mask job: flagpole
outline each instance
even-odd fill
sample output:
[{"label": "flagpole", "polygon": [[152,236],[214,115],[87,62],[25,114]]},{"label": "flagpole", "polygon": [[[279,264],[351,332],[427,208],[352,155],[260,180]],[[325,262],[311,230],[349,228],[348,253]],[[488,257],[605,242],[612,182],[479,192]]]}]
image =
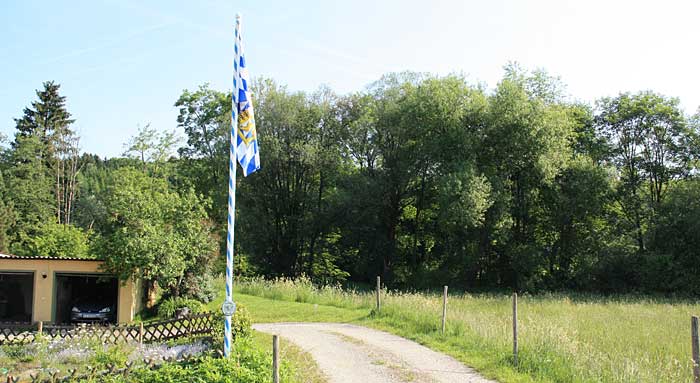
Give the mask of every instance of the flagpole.
[{"label": "flagpole", "polygon": [[235,151],[236,139],[237,132],[238,108],[237,102],[239,81],[238,71],[240,48],[239,49],[241,16],[237,13],[236,18],[234,52],[234,69],[232,99],[232,114],[230,140],[229,161],[228,209],[227,237],[226,252],[226,299],[222,308],[224,315],[224,356],[228,358],[231,352],[232,333],[231,328],[231,321],[232,317],[235,312],[235,304],[233,300],[234,238],[235,216],[235,205],[237,162]]}]

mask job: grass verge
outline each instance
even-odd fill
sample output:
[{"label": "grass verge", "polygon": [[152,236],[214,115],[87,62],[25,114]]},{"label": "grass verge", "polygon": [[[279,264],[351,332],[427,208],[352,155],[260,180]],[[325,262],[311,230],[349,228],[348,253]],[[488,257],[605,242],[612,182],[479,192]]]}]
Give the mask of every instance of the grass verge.
[{"label": "grass verge", "polygon": [[[287,362],[290,367],[288,373],[287,382],[292,383],[326,383],[327,379],[321,371],[313,358],[307,353],[302,350],[292,343],[282,338],[280,341],[280,360]],[[268,351],[272,349],[272,335],[260,332],[253,331],[252,336],[252,340],[256,347]]]}]

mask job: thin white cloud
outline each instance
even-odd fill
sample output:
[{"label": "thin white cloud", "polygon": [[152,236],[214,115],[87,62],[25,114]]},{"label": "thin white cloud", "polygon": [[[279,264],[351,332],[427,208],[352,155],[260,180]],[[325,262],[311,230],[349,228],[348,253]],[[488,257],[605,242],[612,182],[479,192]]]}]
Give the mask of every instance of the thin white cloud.
[{"label": "thin white cloud", "polygon": [[137,11],[149,17],[158,17],[169,20],[169,23],[174,24],[178,24],[198,30],[220,38],[231,38],[231,35],[211,27],[207,25],[194,22],[185,18],[148,7],[145,2],[123,1],[112,2],[114,5],[128,8],[129,9]]}]

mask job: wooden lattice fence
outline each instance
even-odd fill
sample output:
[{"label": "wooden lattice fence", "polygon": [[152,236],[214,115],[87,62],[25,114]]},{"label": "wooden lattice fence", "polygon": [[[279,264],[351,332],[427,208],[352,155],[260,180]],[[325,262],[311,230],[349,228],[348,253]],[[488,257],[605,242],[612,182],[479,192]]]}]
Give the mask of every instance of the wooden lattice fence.
[{"label": "wooden lattice fence", "polygon": [[6,323],[0,324],[0,344],[14,344],[31,343],[36,339],[39,332],[42,336],[55,339],[62,338],[81,338],[96,339],[106,343],[129,342],[158,342],[193,335],[201,335],[210,334],[214,327],[214,316],[210,313],[203,313],[180,318],[148,323],[137,326],[115,326],[79,325],[67,326],[32,324]]},{"label": "wooden lattice fence", "polygon": [[24,323],[2,323],[0,326],[0,344],[17,343],[26,343],[33,342],[36,337],[37,327],[38,326]]}]

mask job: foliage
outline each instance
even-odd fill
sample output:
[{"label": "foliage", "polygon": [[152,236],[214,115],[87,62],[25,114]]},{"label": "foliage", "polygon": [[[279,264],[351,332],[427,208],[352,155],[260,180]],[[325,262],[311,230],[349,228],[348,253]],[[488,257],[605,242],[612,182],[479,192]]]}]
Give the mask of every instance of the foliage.
[{"label": "foliage", "polygon": [[[232,318],[231,326],[232,332],[232,337],[236,340],[250,337],[253,331],[252,328],[252,319],[250,314],[245,305],[237,303],[236,311]],[[224,334],[224,316],[219,306],[212,309],[215,314],[215,323],[212,335],[215,344],[223,344]]]},{"label": "foliage", "polygon": [[[10,229],[15,223],[15,213],[6,191],[2,174],[2,166],[0,166],[0,252],[7,252],[10,244]],[[0,156],[0,165],[2,164]]]},{"label": "foliage", "polygon": [[700,181],[692,180],[676,186],[669,190],[664,201],[658,209],[658,223],[652,236],[652,245],[654,252],[649,254],[644,258],[639,279],[648,290],[660,290],[668,293],[679,291],[694,295],[700,294],[700,287],[694,282],[700,270],[696,249],[700,246],[700,198]]},{"label": "foliage", "polygon": [[8,156],[8,166],[4,174],[6,189],[5,199],[12,208],[15,214],[15,223],[10,226],[9,234],[12,244],[8,247],[12,250],[23,247],[25,239],[35,234],[37,229],[42,223],[53,221],[51,186],[50,181],[45,172],[42,157],[42,147],[39,137],[31,135],[26,137],[18,135]]},{"label": "foliage", "polygon": [[17,132],[14,144],[19,145],[21,140],[31,137],[36,137],[40,145],[39,156],[42,163],[41,169],[52,181],[51,191],[53,195],[56,222],[70,224],[71,216],[76,195],[76,175],[79,169],[78,159],[79,153],[79,138],[69,126],[75,121],[65,107],[66,97],[59,94],[60,86],[52,81],[43,83],[43,90],[36,91],[37,101],[32,102],[32,106],[25,108],[21,118],[15,119]]},{"label": "foliage", "polygon": [[184,276],[186,277],[182,283],[182,289],[181,293],[183,297],[191,298],[204,303],[212,302],[217,292],[214,285],[214,277],[210,274],[198,274],[190,273]]},{"label": "foliage", "polygon": [[119,366],[123,365],[127,362],[128,358],[128,354],[124,353],[120,347],[112,346],[114,347],[110,347],[98,349],[92,357],[93,363],[104,366],[111,365]]},{"label": "foliage", "polygon": [[48,151],[52,136],[65,129],[75,121],[71,118],[71,114],[66,110],[65,105],[66,97],[59,94],[60,85],[52,81],[48,81],[43,84],[44,89],[41,91],[36,91],[37,101],[32,102],[32,107],[25,108],[21,118],[15,119],[18,136],[22,137],[37,136],[46,146]]},{"label": "foliage", "polygon": [[199,340],[189,344],[172,346],[165,344],[148,344],[140,345],[132,343],[126,343],[104,344],[99,338],[79,337],[54,338],[42,337],[33,343],[18,345],[0,345],[0,374],[6,374],[20,377],[20,381],[28,381],[30,373],[38,375],[40,381],[51,380],[50,376],[56,373],[59,380],[66,380],[70,370],[76,370],[78,375],[85,374],[89,375],[96,374],[101,377],[94,377],[91,381],[104,381],[100,373],[110,368],[124,368],[129,362],[135,370],[145,369],[145,358],[161,363],[165,360],[176,359],[181,359],[191,356],[200,357],[212,354],[209,345]]},{"label": "foliage", "polygon": [[[228,162],[229,150],[231,116],[231,95],[211,89],[206,83],[195,91],[184,90],[174,105],[179,108],[179,114],[177,119],[178,127],[185,131],[187,138],[187,145],[180,148],[178,152],[182,159],[178,166],[178,170],[182,178],[182,182],[193,187],[196,192],[212,202],[207,208],[208,216],[216,223],[215,232],[223,239],[226,234],[227,209],[218,208],[226,205],[228,200],[227,186],[228,174],[226,163]],[[221,254],[225,253],[225,241],[220,241],[219,246]]]},{"label": "foliage", "polygon": [[[105,371],[110,364],[117,368],[123,368],[128,361],[135,363],[129,374],[110,375],[88,379],[82,382],[111,382],[115,383],[132,382],[150,383],[155,382],[271,382],[270,366],[271,362],[271,352],[268,342],[262,343],[247,336],[237,337],[232,357],[228,359],[213,357],[214,353],[205,349],[201,343],[185,346],[146,345],[138,346],[123,343],[107,346],[98,341],[83,339],[61,339],[57,341],[33,343],[28,345],[8,346],[0,346],[0,363],[8,368],[5,372],[16,376],[24,369],[31,369],[43,378],[59,369],[59,377],[66,376],[69,369],[76,369],[79,375],[89,372],[87,366],[91,366],[97,371]],[[291,360],[285,356],[281,365],[281,377],[283,381],[303,383],[306,373],[300,373],[292,364],[298,360],[309,359],[304,355],[294,355],[296,359]],[[177,353],[182,357],[186,355],[200,356],[181,362],[164,362],[161,357],[172,356]],[[143,357],[156,358],[159,366],[153,370],[143,363]],[[310,366],[306,360],[305,366]]]},{"label": "foliage", "polygon": [[16,255],[33,256],[64,258],[94,258],[90,250],[89,235],[81,229],[72,225],[68,225],[53,223],[46,223],[39,226],[36,235],[24,240],[25,245],[20,251],[16,251]]},{"label": "foliage", "polygon": [[679,109],[677,99],[670,99],[652,92],[643,92],[636,94],[622,94],[614,98],[606,98],[599,101],[598,105],[600,113],[597,119],[600,133],[606,139],[610,149],[610,158],[616,166],[621,180],[617,192],[617,200],[622,212],[622,217],[628,226],[640,252],[644,252],[647,232],[655,223],[655,212],[663,201],[671,182],[688,174],[689,169],[688,165],[694,150],[692,146],[694,132],[688,129],[684,117]]},{"label": "foliage", "polygon": [[174,155],[179,139],[175,131],[169,132],[159,132],[152,128],[148,124],[143,127],[139,128],[137,135],[133,136],[125,145],[125,156],[136,159],[140,161],[143,169],[145,170],[152,165],[154,173],[158,173],[159,169],[166,161]]},{"label": "foliage", "polygon": [[[174,363],[164,363],[160,368],[153,370],[142,368],[138,369],[127,377],[115,376],[106,379],[105,382],[116,383],[128,382],[151,383],[193,382],[228,383],[266,383],[272,381],[269,367],[271,363],[271,354],[257,347],[251,341],[243,341],[236,344],[234,357],[229,359],[206,357],[200,360]],[[293,371],[288,362],[283,361],[281,367],[281,379],[286,381]]]},{"label": "foliage", "polygon": [[210,229],[203,206],[204,202],[197,197],[192,190],[185,190],[179,193],[171,189],[165,180],[153,177],[132,168],[125,167],[114,171],[106,188],[104,202],[108,216],[102,235],[101,252],[110,256],[105,258],[105,268],[114,273],[122,280],[135,276],[143,277],[148,281],[158,281],[159,285],[168,289],[172,295],[178,296],[185,276],[189,272],[204,272],[214,253],[214,244],[210,236]]},{"label": "foliage", "polygon": [[[247,178],[238,177],[236,223],[234,256],[237,275],[277,277],[308,276],[315,284],[370,283],[378,274],[392,287],[428,288],[443,283],[470,289],[512,289],[531,292],[566,289],[608,292],[636,291],[698,294],[691,278],[695,257],[693,209],[682,210],[679,203],[700,197],[700,190],[693,186],[698,177],[700,114],[685,116],[676,99],[648,91],[602,98],[593,106],[569,100],[562,81],[542,70],[528,71],[510,62],[496,87],[489,90],[458,75],[439,76],[408,72],[387,74],[360,92],[338,96],[325,86],[312,93],[294,92],[269,79],[257,79],[252,85],[263,169]],[[175,133],[161,133],[146,125],[127,143],[125,157],[104,159],[88,154],[75,156],[70,115],[55,83],[46,83],[18,123],[11,147],[0,149],[0,250],[28,254],[46,222],[72,223],[91,235],[94,254],[107,260],[107,269],[125,279],[135,275],[164,287],[169,295],[211,300],[210,276],[223,272],[228,222],[228,173],[231,95],[205,86],[183,91],[175,104],[186,143],[181,148]]]},{"label": "foliage", "polygon": [[190,314],[196,314],[200,313],[204,311],[204,307],[203,303],[193,299],[189,299],[181,297],[172,297],[164,300],[159,304],[158,311],[158,316],[162,318],[171,318],[175,317],[177,310],[185,308],[189,309]]}]

